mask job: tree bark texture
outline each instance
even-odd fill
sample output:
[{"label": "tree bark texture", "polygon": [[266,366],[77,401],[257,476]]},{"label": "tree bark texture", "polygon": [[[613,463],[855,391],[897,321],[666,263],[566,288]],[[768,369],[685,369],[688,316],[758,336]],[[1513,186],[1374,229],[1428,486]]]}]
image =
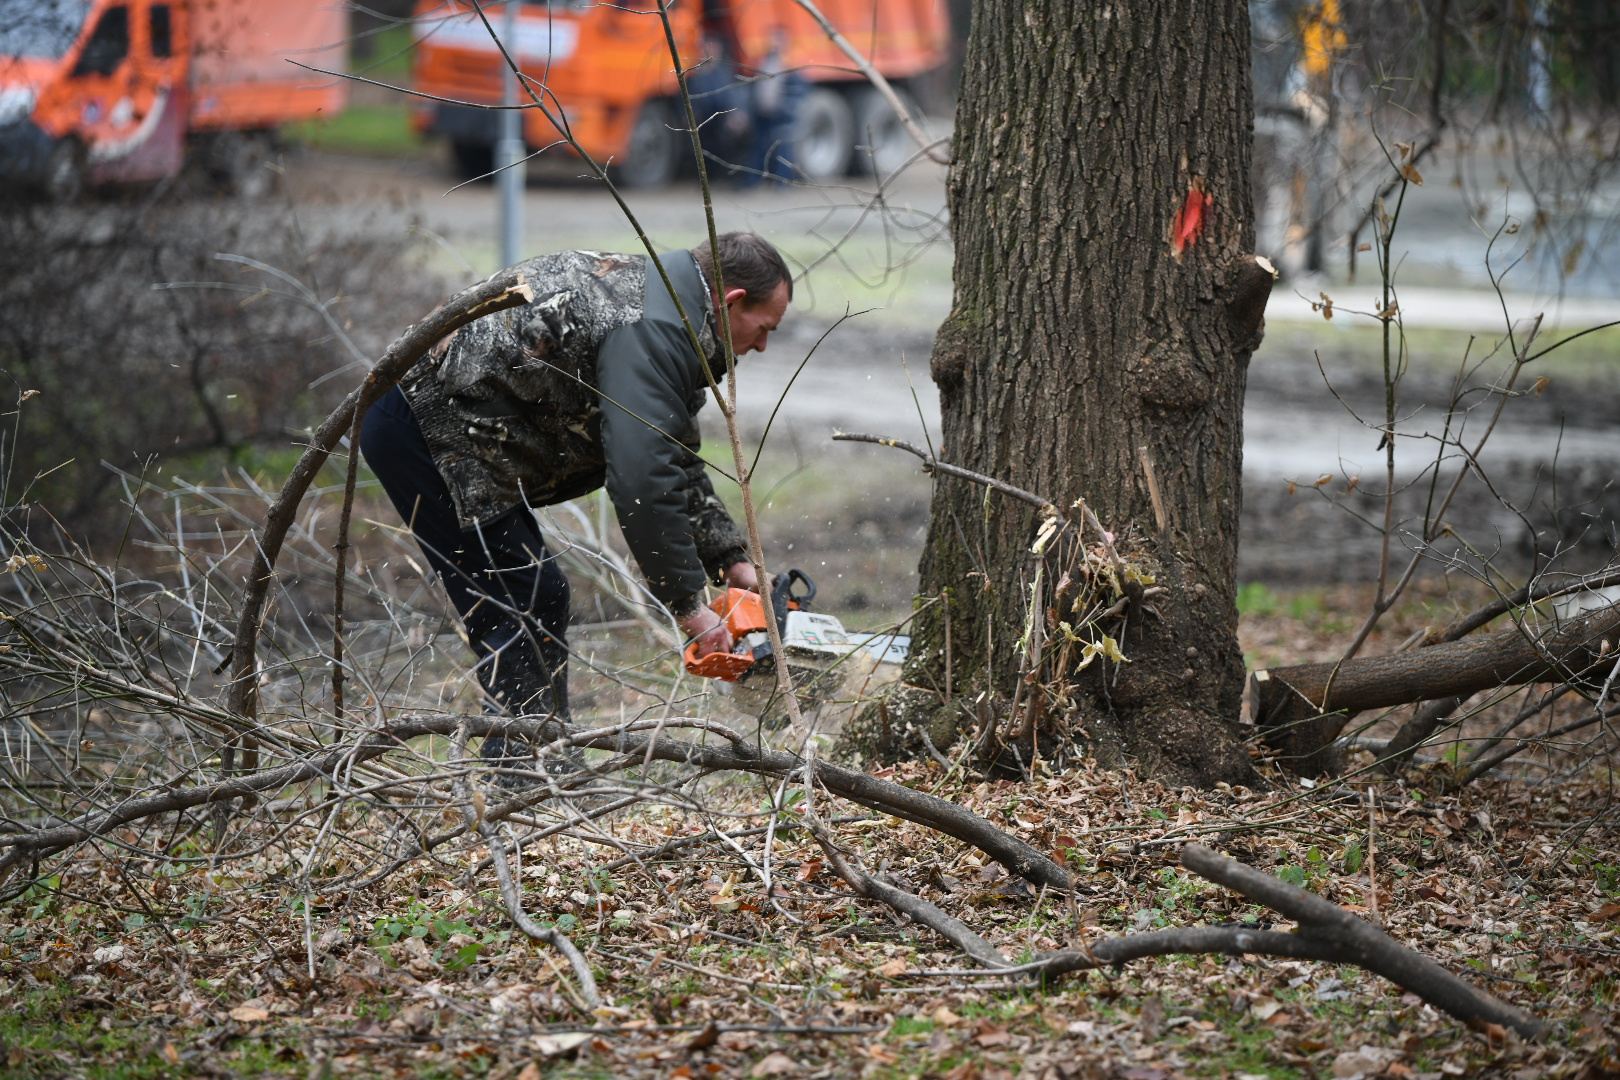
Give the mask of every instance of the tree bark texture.
[{"label": "tree bark texture", "polygon": [[[923,599],[951,592],[921,616],[908,682],[943,691],[948,618],[955,693],[1003,703],[1034,698],[1045,730],[1080,730],[1166,779],[1205,785],[1250,778],[1249,758],[1235,735],[1245,671],[1236,637],[1235,577],[1242,453],[1242,403],[1249,357],[1259,341],[1272,274],[1252,257],[1253,217],[1249,188],[1252,111],[1247,7],[1239,0],[1142,0],[1130,4],[979,0],[967,46],[948,195],[956,250],[954,308],[938,333],[931,366],[943,407],[943,459],[1040,493],[1076,522],[1075,499],[1084,498],[1111,533],[1126,563],[1169,591],[1092,630],[1113,636],[1130,662],[1094,662],[1082,674],[1054,670],[1050,652],[1030,678],[1028,636],[1037,511],[960,479],[939,478],[920,574]],[[1049,567],[1035,633],[1048,633],[1064,610],[1057,567]],[[1073,678],[1056,696],[1034,688]]]},{"label": "tree bark texture", "polygon": [[[1462,699],[1490,688],[1553,680],[1564,682],[1592,672],[1598,684],[1617,664],[1616,644],[1620,641],[1620,605],[1613,605],[1568,621],[1539,634],[1533,627],[1514,625],[1490,634],[1403,653],[1259,671],[1252,676],[1251,699],[1254,719],[1268,745],[1277,752],[1279,764],[1307,777],[1334,773],[1342,764],[1332,745],[1350,719],[1363,711],[1440,698]],[[1387,752],[1396,753],[1421,740],[1412,738],[1406,745],[1392,745]]]}]

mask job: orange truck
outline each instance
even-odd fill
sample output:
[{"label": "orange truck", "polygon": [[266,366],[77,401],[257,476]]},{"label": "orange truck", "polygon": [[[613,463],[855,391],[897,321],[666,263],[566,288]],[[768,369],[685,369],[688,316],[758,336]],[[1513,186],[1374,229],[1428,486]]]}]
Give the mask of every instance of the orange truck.
[{"label": "orange truck", "polygon": [[[691,153],[676,83],[663,24],[653,0],[601,3],[578,0],[523,0],[513,52],[526,78],[545,87],[548,108],[560,108],[575,141],[596,161],[611,162],[619,184],[654,187],[672,180]],[[797,110],[794,156],[797,169],[813,181],[874,165],[886,173],[915,150],[890,108],[808,13],[792,0],[675,0],[669,5],[672,26],[684,66],[722,64],[748,79],[764,68],[795,71],[810,84]],[[488,172],[499,136],[500,112],[483,107],[502,103],[504,63],[478,13],[467,0],[420,0],[415,13],[414,89],[445,101],[422,100],[415,117],[419,132],[448,138],[459,167],[470,176]],[[950,28],[946,0],[819,0],[818,9],[909,100],[908,84],[940,71],[950,60]],[[560,134],[538,109],[524,112],[524,142],[532,150],[556,143]],[[488,24],[500,33],[505,13],[499,0],[482,0]]]},{"label": "orange truck", "polygon": [[348,24],[342,4],[317,0],[0,0],[0,186],[32,188],[59,200],[73,198],[85,185],[164,178],[178,174],[190,156],[224,186],[248,194],[267,188],[274,175],[262,167],[272,148],[276,127],[289,121],[334,114],[347,100],[342,81],[297,68],[288,59],[328,70],[343,70]]}]

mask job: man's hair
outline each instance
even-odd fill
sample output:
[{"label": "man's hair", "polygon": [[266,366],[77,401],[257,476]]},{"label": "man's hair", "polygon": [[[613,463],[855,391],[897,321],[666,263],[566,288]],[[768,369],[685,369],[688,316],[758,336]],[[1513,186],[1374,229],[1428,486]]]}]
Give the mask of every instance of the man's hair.
[{"label": "man's hair", "polygon": [[[749,303],[761,303],[769,300],[780,283],[786,281],[790,301],[793,291],[791,273],[778,251],[770,242],[753,233],[739,231],[720,234],[716,240],[726,290],[742,288]],[[693,248],[693,254],[711,287],[716,285],[711,245],[704,243]]]}]

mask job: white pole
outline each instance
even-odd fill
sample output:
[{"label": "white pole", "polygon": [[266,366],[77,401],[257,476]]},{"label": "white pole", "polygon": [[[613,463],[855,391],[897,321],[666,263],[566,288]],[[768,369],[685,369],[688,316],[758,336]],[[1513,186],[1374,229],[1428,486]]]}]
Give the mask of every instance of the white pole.
[{"label": "white pole", "polygon": [[[509,66],[504,70],[503,103],[508,108],[501,113],[501,136],[495,156],[497,166],[503,168],[499,175],[500,209],[500,255],[502,267],[509,267],[521,259],[522,216],[526,150],[522,133],[522,113],[513,107],[518,104],[518,81],[514,71]],[[507,50],[514,60],[521,63],[518,35],[518,12],[521,0],[506,0],[502,34]]]}]

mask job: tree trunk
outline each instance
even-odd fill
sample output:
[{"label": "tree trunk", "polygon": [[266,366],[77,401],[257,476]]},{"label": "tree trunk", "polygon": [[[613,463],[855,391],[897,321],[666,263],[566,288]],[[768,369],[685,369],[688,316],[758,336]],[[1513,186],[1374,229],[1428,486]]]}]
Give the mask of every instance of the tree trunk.
[{"label": "tree trunk", "polygon": [[[1273,274],[1252,257],[1253,219],[1249,188],[1252,111],[1247,7],[1239,0],[1165,0],[1088,4],[1043,0],[1014,3],[976,2],[956,122],[949,200],[955,241],[954,308],[938,334],[931,365],[944,410],[942,458],[1047,496],[1076,523],[1082,497],[1111,532],[1127,568],[1167,591],[1145,601],[1136,587],[1123,615],[1090,621],[1053,587],[1065,567],[1049,565],[1030,621],[1037,511],[960,479],[939,479],[921,571],[923,600],[950,593],[920,616],[908,682],[943,692],[949,633],[954,695],[978,702],[968,722],[1003,719],[987,740],[1029,756],[1031,731],[1079,736],[1174,783],[1242,782],[1253,775],[1236,731],[1245,669],[1235,634],[1235,568],[1242,456],[1242,403],[1249,357],[1259,341]],[[1078,650],[1040,650],[1062,619],[1090,642],[1113,636],[1129,663],[1101,659],[1078,671]]]}]

